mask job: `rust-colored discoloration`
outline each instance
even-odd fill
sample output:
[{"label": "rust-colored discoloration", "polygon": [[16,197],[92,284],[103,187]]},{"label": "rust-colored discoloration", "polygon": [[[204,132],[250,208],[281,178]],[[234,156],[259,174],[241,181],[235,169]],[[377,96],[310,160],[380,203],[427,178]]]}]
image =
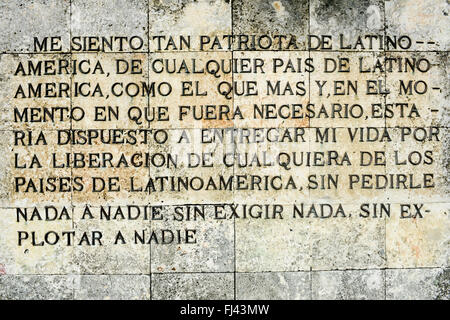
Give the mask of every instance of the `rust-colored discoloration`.
[{"label": "rust-colored discoloration", "polygon": [[412,245],[411,248],[415,257],[417,258],[415,259],[419,259],[420,253],[420,247],[415,245]]},{"label": "rust-colored discoloration", "polygon": [[280,1],[274,1],[272,4],[275,9],[276,10],[280,10],[282,5]]},{"label": "rust-colored discoloration", "polygon": [[5,265],[0,263],[0,275],[5,275],[7,274]]}]

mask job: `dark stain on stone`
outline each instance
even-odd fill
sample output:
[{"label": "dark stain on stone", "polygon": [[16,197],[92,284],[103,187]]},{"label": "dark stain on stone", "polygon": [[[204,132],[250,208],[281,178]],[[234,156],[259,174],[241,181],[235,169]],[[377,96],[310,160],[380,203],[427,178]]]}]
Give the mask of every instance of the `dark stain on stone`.
[{"label": "dark stain on stone", "polygon": [[327,22],[331,16],[339,17],[339,20],[345,22],[353,21],[357,16],[365,17],[367,8],[371,5],[376,5],[381,8],[381,4],[379,0],[318,0],[319,4],[317,5],[316,14],[316,19],[321,22]]},{"label": "dark stain on stone", "polygon": [[235,34],[285,34],[300,35],[306,33],[308,27],[309,11],[309,4],[307,0],[281,0],[277,1],[271,0],[245,1],[247,0],[236,0],[232,2],[233,20],[233,29]]},{"label": "dark stain on stone", "polygon": [[450,271],[449,269],[445,269],[440,273],[435,280],[436,288],[437,286],[438,292],[436,298],[436,299],[441,300],[449,300],[450,298]]}]

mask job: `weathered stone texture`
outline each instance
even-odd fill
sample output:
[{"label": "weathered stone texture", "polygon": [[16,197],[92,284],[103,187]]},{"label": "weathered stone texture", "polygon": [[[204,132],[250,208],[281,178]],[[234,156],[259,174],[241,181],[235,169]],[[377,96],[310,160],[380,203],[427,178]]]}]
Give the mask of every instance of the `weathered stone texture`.
[{"label": "weathered stone texture", "polygon": [[310,285],[311,280],[309,272],[268,272],[266,273],[240,273],[236,274],[236,299],[249,300],[283,300],[287,299],[292,300],[307,300],[311,298]]},{"label": "weathered stone texture", "polygon": [[332,271],[312,272],[312,295],[313,299],[323,299],[332,300],[336,299],[351,300],[373,300],[384,299],[384,270],[350,270],[346,271]]},{"label": "weathered stone texture", "polygon": [[449,272],[448,268],[442,269],[429,269],[423,268],[425,269],[398,269],[386,270],[386,282],[387,284],[386,299],[402,300],[434,300],[436,299],[449,300],[450,296],[449,285],[450,285]]},{"label": "weathered stone texture", "polygon": [[152,274],[152,298],[156,300],[181,300],[185,299],[202,300],[225,300],[233,299],[233,273],[179,273],[175,274]]},{"label": "weathered stone texture", "polygon": [[74,293],[74,298],[78,300],[146,300],[150,299],[150,277],[141,275],[97,275],[95,276],[89,275],[79,276],[75,278]]}]

